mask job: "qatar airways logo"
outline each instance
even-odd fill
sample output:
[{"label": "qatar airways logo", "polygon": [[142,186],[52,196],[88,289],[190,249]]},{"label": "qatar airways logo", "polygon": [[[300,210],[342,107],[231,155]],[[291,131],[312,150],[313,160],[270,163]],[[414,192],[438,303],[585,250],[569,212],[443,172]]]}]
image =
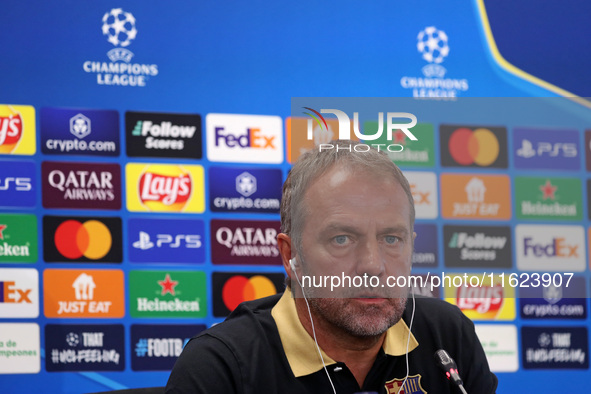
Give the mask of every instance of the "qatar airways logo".
[{"label": "qatar airways logo", "polygon": [[[409,130],[417,124],[417,119],[415,115],[405,112],[387,112],[386,117],[386,130],[384,130],[384,112],[378,112],[378,129],[372,134],[366,129],[364,134],[359,127],[359,112],[353,112],[353,130],[354,138],[351,134],[351,121],[348,115],[343,111],[335,109],[320,109],[320,112],[308,107],[302,107],[309,112],[303,112],[310,117],[307,123],[307,139],[310,141],[318,138],[318,132],[314,133],[315,125],[320,128],[320,133],[324,136],[322,143],[317,144],[319,151],[332,149],[362,152],[368,151],[372,147],[378,150],[386,150],[394,153],[403,151],[404,146],[400,144],[392,144],[393,136],[394,132],[400,130],[412,141],[417,141],[416,136]],[[333,133],[322,114],[332,114],[336,116],[338,121],[338,139],[343,140],[358,139],[362,141],[375,141],[382,138],[385,131],[388,144],[375,143],[365,144],[346,147],[338,146],[328,143],[331,140],[335,139]],[[403,123],[395,120],[404,120]]]}]

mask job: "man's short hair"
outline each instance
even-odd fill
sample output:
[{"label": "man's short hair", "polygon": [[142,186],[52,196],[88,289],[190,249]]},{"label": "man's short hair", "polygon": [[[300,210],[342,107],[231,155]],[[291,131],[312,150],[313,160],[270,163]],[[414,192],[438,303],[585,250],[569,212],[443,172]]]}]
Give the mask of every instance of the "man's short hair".
[{"label": "man's short hair", "polygon": [[379,151],[373,148],[358,152],[354,150],[354,146],[363,144],[357,141],[345,140],[336,140],[329,142],[334,148],[320,150],[316,148],[305,153],[294,164],[283,186],[283,191],[281,203],[281,231],[291,237],[292,245],[296,252],[301,253],[301,246],[302,232],[305,220],[308,213],[303,205],[303,200],[307,190],[313,182],[337,164],[349,167],[352,170],[363,170],[395,180],[400,184],[407,196],[410,206],[410,217],[411,233],[414,227],[415,214],[414,201],[409,184],[402,172],[392,161],[384,151]]}]

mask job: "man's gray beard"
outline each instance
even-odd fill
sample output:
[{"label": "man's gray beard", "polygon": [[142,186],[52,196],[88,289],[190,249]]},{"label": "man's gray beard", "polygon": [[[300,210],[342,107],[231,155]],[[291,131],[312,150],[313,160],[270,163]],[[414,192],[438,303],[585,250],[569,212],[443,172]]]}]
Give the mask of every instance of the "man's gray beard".
[{"label": "man's gray beard", "polygon": [[311,310],[318,316],[352,336],[359,337],[372,337],[381,335],[400,320],[406,307],[407,297],[393,298],[389,298],[388,309],[386,314],[383,306],[371,305],[364,305],[362,310],[357,305],[353,306],[348,298],[315,298],[313,297],[308,299]]}]

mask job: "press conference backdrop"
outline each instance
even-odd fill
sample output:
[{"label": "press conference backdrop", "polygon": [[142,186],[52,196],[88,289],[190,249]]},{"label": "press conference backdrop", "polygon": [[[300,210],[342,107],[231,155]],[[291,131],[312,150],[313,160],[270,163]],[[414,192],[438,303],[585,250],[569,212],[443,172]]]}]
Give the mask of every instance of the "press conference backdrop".
[{"label": "press conference backdrop", "polygon": [[[30,1],[4,3],[1,14],[3,59],[0,63],[0,350],[0,388],[4,392],[51,392],[80,393],[113,389],[164,385],[171,367],[188,337],[222,320],[241,301],[282,290],[283,272],[276,247],[281,185],[299,148],[295,140],[308,120],[292,97],[553,97],[566,92],[513,68],[498,56],[482,2],[338,2],[338,6],[304,1],[295,6],[274,2],[239,3],[124,1],[46,3]],[[476,322],[477,331],[500,381],[499,392],[541,392],[555,386],[567,390],[581,389],[588,380],[589,204],[591,157],[587,107],[566,99],[553,99],[539,110],[520,118],[514,111],[480,111],[421,118],[414,131],[421,137],[416,143],[395,132],[406,153],[395,158],[410,179],[417,208],[415,272],[576,272],[570,287],[503,290],[488,303],[476,300],[459,305]],[[434,290],[432,295],[456,302],[458,289]],[[377,127],[375,114],[365,114],[364,128]]]}]

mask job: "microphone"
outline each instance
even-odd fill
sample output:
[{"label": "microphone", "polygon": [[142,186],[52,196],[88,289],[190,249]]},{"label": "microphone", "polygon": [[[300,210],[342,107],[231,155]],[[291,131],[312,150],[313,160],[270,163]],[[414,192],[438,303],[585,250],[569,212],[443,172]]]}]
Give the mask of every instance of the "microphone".
[{"label": "microphone", "polygon": [[436,362],[445,373],[448,379],[458,386],[463,394],[467,394],[467,393],[463,386],[463,382],[458,372],[457,366],[455,362],[444,349],[438,349],[434,355]]}]

